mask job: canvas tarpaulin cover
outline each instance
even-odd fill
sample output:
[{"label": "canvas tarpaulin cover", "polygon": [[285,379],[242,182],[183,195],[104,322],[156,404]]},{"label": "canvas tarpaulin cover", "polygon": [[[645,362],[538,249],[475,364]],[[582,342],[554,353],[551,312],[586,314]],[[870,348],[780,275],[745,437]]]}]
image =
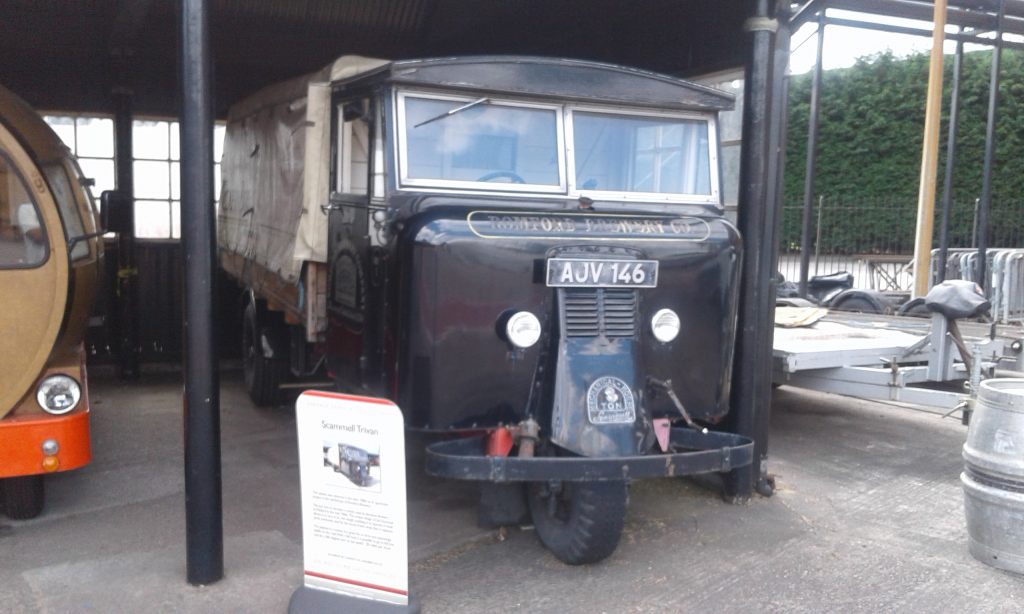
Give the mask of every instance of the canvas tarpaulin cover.
[{"label": "canvas tarpaulin cover", "polygon": [[327,262],[327,215],[320,208],[327,203],[330,187],[330,83],[381,67],[388,61],[356,56],[343,56],[320,71],[271,86],[233,106],[229,112],[222,164],[223,179],[218,224],[218,247],[236,253],[274,273],[289,283],[297,283],[305,261]]}]

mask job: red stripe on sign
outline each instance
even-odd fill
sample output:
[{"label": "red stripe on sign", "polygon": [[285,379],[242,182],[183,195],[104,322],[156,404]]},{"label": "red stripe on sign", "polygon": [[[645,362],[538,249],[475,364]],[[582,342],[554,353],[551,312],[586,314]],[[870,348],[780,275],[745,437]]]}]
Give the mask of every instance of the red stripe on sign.
[{"label": "red stripe on sign", "polygon": [[305,575],[339,582],[356,586],[388,592],[400,595],[407,596],[408,592],[404,590],[388,587],[352,580],[312,571],[306,570]]},{"label": "red stripe on sign", "polygon": [[312,396],[345,400],[368,403],[386,405],[394,405],[394,403],[386,399],[359,396],[337,393],[311,390],[301,393],[305,396]]}]

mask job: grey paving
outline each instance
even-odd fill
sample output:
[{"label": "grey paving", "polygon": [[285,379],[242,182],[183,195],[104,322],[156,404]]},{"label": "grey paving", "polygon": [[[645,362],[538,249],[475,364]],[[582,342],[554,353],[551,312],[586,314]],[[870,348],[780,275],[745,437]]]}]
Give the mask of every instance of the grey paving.
[{"label": "grey paving", "polygon": [[[1024,579],[980,564],[967,553],[959,475],[965,430],[957,421],[901,408],[784,388],[774,393],[770,468],[780,485],[776,496],[739,506],[728,505],[702,483],[683,479],[648,481],[634,485],[625,535],[617,553],[599,566],[566,567],[544,551],[529,528],[501,533],[476,529],[473,488],[410,474],[410,584],[428,612],[879,612],[1020,612]],[[0,612],[283,612],[293,589],[301,582],[301,547],[294,421],[288,408],[261,410],[248,404],[236,371],[223,376],[222,409],[226,579],[208,587],[190,587],[185,581],[181,384],[174,375],[146,376],[139,385],[125,386],[101,378],[93,382],[95,460],[89,467],[49,482],[47,510],[41,518],[21,523],[0,518]]]}]

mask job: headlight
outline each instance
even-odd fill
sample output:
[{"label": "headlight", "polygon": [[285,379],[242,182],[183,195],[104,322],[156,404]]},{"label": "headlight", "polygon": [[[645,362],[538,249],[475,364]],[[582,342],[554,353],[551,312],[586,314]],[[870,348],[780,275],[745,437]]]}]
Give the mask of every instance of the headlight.
[{"label": "headlight", "polygon": [[44,379],[37,389],[37,401],[41,408],[51,414],[60,415],[72,411],[77,405],[81,397],[81,390],[79,385],[72,377],[65,375],[53,375]]},{"label": "headlight", "polygon": [[514,314],[509,318],[505,326],[505,330],[508,341],[517,347],[525,349],[530,347],[537,343],[541,335],[541,326],[537,317],[531,313],[526,311],[522,311]]},{"label": "headlight", "polygon": [[652,332],[656,339],[662,342],[666,343],[675,339],[680,331],[680,320],[677,314],[673,310],[665,308],[656,312],[651,321]]}]

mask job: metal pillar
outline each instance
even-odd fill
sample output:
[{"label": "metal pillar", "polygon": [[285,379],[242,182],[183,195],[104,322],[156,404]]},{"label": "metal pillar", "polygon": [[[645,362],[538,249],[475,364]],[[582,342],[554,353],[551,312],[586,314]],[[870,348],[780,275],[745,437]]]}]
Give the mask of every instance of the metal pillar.
[{"label": "metal pillar", "polygon": [[812,78],[811,93],[809,112],[803,209],[801,233],[801,248],[799,292],[805,299],[808,295],[808,286],[811,249],[811,225],[813,214],[814,195],[820,104],[820,91],[822,76],[823,43],[825,30],[825,10],[819,12],[816,54],[816,61]]},{"label": "metal pillar", "polygon": [[[940,220],[940,229],[937,279],[940,283],[946,279],[946,263],[948,258],[949,238],[949,226],[952,204],[952,189],[956,152],[956,140],[959,111],[960,86],[964,44],[958,38],[957,43],[953,69],[947,144],[946,165],[943,192],[943,203]],[[963,26],[959,32],[963,34]]]},{"label": "metal pillar", "polygon": [[[117,268],[114,330],[117,356],[118,374],[121,379],[133,379],[139,376],[139,320],[134,230],[130,232],[120,232],[117,236]],[[134,229],[133,152],[132,139],[132,93],[128,88],[120,87],[113,90],[115,151],[115,181],[117,190],[125,195],[129,204],[127,215],[129,228]]]},{"label": "metal pillar", "polygon": [[990,290],[987,280],[987,252],[989,237],[989,216],[991,201],[992,168],[994,159],[996,134],[995,129],[997,120],[1002,44],[1005,10],[1005,0],[999,0],[996,35],[994,44],[991,69],[990,88],[984,160],[982,193],[978,209],[977,234],[978,253],[976,278],[988,297]]},{"label": "metal pillar", "polygon": [[739,224],[745,247],[742,268],[741,295],[729,427],[735,432],[755,439],[755,453],[752,465],[728,473],[725,482],[725,496],[732,501],[748,500],[756,484],[761,492],[770,492],[770,482],[764,472],[763,462],[767,448],[767,413],[770,400],[770,372],[774,301],[771,279],[777,246],[772,241],[776,220],[776,195],[768,192],[775,182],[772,175],[777,169],[769,160],[779,152],[772,151],[772,109],[773,87],[776,83],[774,66],[775,34],[780,24],[770,13],[768,0],[753,0],[745,29],[751,33],[750,59],[745,70],[743,140],[740,179]]},{"label": "metal pillar", "polygon": [[219,388],[215,342],[213,302],[216,259],[215,254],[213,179],[213,127],[211,70],[209,34],[209,6],[205,0],[181,0],[181,46],[183,107],[180,126],[182,199],[181,220],[185,275],[185,379],[184,410],[187,572],[188,583],[197,585],[214,583],[223,577],[223,535],[221,489]]},{"label": "metal pillar", "polygon": [[767,173],[765,227],[770,233],[763,248],[767,256],[766,268],[770,274],[763,295],[761,322],[758,328],[761,336],[757,341],[761,368],[758,393],[754,424],[755,456],[757,471],[754,475],[754,488],[760,494],[766,496],[774,494],[774,477],[767,472],[767,464],[771,407],[771,384],[773,380],[773,349],[776,289],[780,242],[782,231],[783,194],[787,143],[789,86],[788,71],[792,29],[786,26],[790,10],[789,0],[776,0],[775,16],[781,23],[775,38],[774,57],[769,115],[769,154]]}]

